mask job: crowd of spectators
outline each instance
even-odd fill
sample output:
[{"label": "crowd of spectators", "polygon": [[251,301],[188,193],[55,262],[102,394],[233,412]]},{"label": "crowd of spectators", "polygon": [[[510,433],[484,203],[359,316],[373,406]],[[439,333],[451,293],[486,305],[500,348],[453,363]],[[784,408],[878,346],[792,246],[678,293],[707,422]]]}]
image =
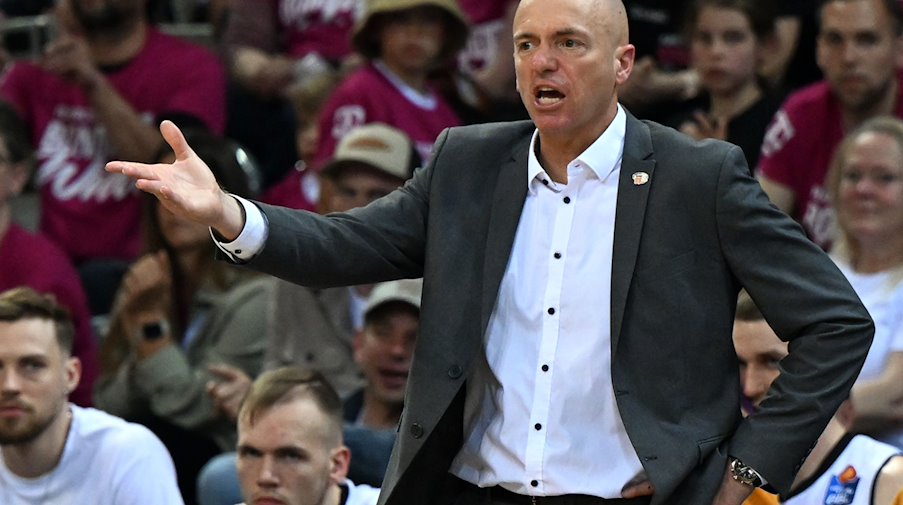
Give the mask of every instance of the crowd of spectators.
[{"label": "crowd of spectators", "polygon": [[[252,275],[216,260],[209,230],[178,219],[135,189],[125,176],[103,171],[112,158],[161,163],[173,156],[155,126],[165,119],[176,123],[229,192],[271,203],[325,214],[361,207],[401,186],[427,159],[440,131],[463,124],[527,118],[515,87],[510,28],[517,0],[58,0],[54,2],[0,0],[0,20],[40,15],[54,20],[42,34],[39,58],[14,57],[0,50],[0,292],[23,285],[54,296],[73,316],[72,356],[80,360],[80,370],[67,399],[80,408],[94,407],[148,427],[171,453],[185,504],[240,502],[239,471],[265,455],[263,426],[275,422],[279,399],[264,400],[259,421],[242,414],[242,404],[258,374],[290,366],[316,370],[314,381],[327,382],[345,405],[345,431],[328,442],[365,447],[359,460],[338,459],[341,470],[328,481],[349,491],[344,479],[378,487],[400,414],[419,310],[419,287],[394,284],[323,289],[304,288],[273,278]],[[638,59],[620,100],[636,117],[661,122],[699,140],[716,139],[736,143],[773,203],[799,222],[813,242],[830,252],[877,322],[875,344],[856,385],[834,422],[903,449],[903,100],[903,8],[899,0],[624,0]],[[188,22],[209,26],[211,38],[204,45],[169,33],[164,27]],[[12,203],[24,196],[33,198],[39,216],[30,230]],[[18,49],[29,40],[4,32],[3,44]]]}]

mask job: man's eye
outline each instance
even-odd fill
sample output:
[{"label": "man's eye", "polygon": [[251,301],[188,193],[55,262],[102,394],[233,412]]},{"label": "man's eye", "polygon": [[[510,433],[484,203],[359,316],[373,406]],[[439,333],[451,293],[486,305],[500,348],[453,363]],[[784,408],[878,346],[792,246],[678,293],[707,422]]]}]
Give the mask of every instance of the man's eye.
[{"label": "man's eye", "polygon": [[523,42],[519,42],[516,47],[520,51],[526,51],[531,50],[534,46],[532,42],[524,41]]},{"label": "man's eye", "polygon": [[856,39],[857,43],[862,46],[873,46],[878,44],[880,40],[880,36],[874,33],[866,33],[857,36]]},{"label": "man's eye", "polygon": [[240,448],[239,451],[239,457],[245,459],[259,458],[262,454],[260,452],[254,449],[250,448]]},{"label": "man's eye", "polygon": [[576,40],[572,39],[566,39],[563,43],[564,46],[568,48],[574,48],[578,46],[579,44]]},{"label": "man's eye", "polygon": [[23,362],[22,366],[24,370],[31,372],[39,371],[43,369],[47,366],[42,362],[34,360],[30,360]]},{"label": "man's eye", "polygon": [[281,450],[277,452],[277,457],[281,460],[293,463],[306,460],[306,456],[303,452],[294,450]]}]

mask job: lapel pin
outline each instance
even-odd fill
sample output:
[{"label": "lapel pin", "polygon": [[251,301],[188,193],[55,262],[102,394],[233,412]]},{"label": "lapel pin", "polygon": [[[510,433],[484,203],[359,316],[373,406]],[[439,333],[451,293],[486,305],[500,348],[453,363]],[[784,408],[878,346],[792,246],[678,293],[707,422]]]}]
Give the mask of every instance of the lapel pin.
[{"label": "lapel pin", "polygon": [[638,186],[646,184],[649,180],[649,175],[645,172],[634,172],[631,177],[634,185]]}]

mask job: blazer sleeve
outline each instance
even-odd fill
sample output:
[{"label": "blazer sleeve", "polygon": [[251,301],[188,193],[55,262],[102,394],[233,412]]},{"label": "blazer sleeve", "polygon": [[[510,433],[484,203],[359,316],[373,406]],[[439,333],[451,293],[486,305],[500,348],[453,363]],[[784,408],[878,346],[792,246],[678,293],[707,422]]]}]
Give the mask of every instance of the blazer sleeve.
[{"label": "blazer sleeve", "polygon": [[777,335],[789,344],[789,356],[781,362],[781,375],[774,383],[759,412],[743,420],[730,441],[729,453],[759,471],[774,489],[786,496],[796,473],[830,418],[845,399],[865,360],[874,332],[874,327],[868,313],[847,280],[827,255],[805,237],[798,225],[773,206],[746,169],[741,150],[734,147],[727,152],[719,176],[716,200],[716,217],[720,242],[731,269],[751,296]]},{"label": "blazer sleeve", "polygon": [[[318,288],[365,284],[401,278],[417,278],[423,276],[432,174],[432,162],[425,167],[417,170],[405,186],[363,208],[324,216],[309,212],[258,204],[268,220],[269,233],[265,244],[261,252],[246,264],[250,268],[267,273],[297,284]],[[435,146],[437,153],[443,147],[448,135],[447,129],[440,136]]]}]

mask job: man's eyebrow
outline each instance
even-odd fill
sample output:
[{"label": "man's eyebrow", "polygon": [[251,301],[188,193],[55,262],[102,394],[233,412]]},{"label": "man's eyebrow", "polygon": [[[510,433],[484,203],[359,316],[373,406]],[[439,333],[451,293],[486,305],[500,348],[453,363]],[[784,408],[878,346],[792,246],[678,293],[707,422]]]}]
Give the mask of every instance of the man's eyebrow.
[{"label": "man's eyebrow", "polygon": [[46,360],[50,358],[47,354],[39,353],[30,353],[32,354],[27,354],[16,357],[18,361],[31,360]]},{"label": "man's eyebrow", "polygon": [[[553,35],[555,37],[578,35],[584,35],[588,32],[577,28],[569,27],[567,28],[563,28],[555,31]],[[516,32],[513,37],[516,41],[518,39],[529,38],[536,38],[538,37],[535,33],[523,31],[521,32]]]},{"label": "man's eyebrow", "polygon": [[301,455],[303,456],[308,454],[308,451],[301,447],[292,445],[282,446],[276,448],[273,452],[278,455]]}]

